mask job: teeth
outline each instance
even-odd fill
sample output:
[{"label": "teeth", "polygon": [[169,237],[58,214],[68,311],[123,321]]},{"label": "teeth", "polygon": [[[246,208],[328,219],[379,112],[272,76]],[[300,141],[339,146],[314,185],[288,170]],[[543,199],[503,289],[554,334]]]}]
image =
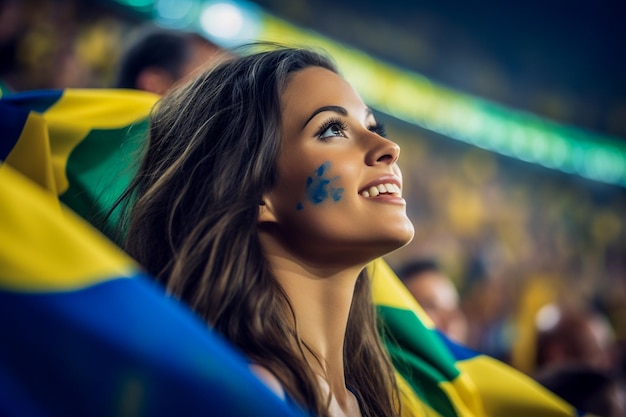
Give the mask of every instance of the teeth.
[{"label": "teeth", "polygon": [[401,194],[399,186],[394,184],[388,183],[386,184],[378,184],[380,185],[370,187],[368,190],[365,190],[360,193],[362,197],[376,197],[381,194],[394,194],[400,196]]}]

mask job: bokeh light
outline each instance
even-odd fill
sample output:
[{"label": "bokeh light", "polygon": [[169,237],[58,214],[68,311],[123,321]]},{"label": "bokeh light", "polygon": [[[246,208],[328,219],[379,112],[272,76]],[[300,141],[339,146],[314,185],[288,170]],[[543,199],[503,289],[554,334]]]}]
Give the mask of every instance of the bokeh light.
[{"label": "bokeh light", "polygon": [[200,7],[200,2],[196,0],[158,0],[155,2],[153,12],[156,23],[162,26],[178,29],[185,29],[193,25]]},{"label": "bokeh light", "polygon": [[206,35],[217,43],[225,47],[231,47],[256,40],[258,35],[259,19],[256,6],[243,2],[236,2],[220,1],[214,2],[206,3],[200,15],[199,22],[200,28]]}]

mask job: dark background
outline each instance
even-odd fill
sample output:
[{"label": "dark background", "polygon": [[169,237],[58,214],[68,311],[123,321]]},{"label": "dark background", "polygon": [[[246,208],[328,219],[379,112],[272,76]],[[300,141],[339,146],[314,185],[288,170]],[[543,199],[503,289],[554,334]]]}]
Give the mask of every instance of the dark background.
[{"label": "dark background", "polygon": [[614,0],[592,2],[555,0],[500,1],[490,0],[465,1],[407,0],[372,1],[342,0],[299,0],[295,1],[260,0],[256,3],[287,19],[358,47],[382,59],[417,71],[450,87],[544,116],[557,121],[604,133],[626,138],[626,2]]}]

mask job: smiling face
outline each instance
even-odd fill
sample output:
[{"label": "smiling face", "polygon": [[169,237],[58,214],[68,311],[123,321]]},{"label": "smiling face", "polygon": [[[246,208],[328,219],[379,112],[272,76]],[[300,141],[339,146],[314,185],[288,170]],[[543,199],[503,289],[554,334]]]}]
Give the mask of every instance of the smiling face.
[{"label": "smiling face", "polygon": [[285,248],[301,259],[314,263],[341,262],[366,262],[405,245],[413,236],[413,227],[406,214],[405,200],[401,198],[402,180],[400,171],[396,163],[400,147],[382,136],[382,129],[356,92],[343,78],[329,70],[318,67],[310,67],[294,73],[281,99],[282,113],[281,150],[278,161],[278,183],[264,198],[270,217],[261,215],[261,221],[269,219],[261,231],[269,233]]}]

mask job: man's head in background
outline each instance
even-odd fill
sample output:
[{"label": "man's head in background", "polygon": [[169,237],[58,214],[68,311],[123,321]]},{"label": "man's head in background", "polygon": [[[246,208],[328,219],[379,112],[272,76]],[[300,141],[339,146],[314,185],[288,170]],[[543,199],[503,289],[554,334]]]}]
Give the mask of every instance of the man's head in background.
[{"label": "man's head in background", "polygon": [[162,95],[177,82],[188,77],[200,67],[218,59],[223,56],[223,49],[197,34],[160,28],[150,25],[139,28],[131,37],[127,46],[121,53],[115,87],[136,89],[148,91]]},{"label": "man's head in background", "polygon": [[598,369],[611,370],[615,368],[617,343],[614,331],[607,318],[601,313],[590,308],[576,308],[549,304],[538,312],[536,322],[537,329],[536,360],[536,365],[537,372],[556,365],[569,364],[581,364]]},{"label": "man's head in background", "polygon": [[451,279],[443,272],[435,261],[428,259],[410,261],[399,268],[397,274],[404,284],[434,323],[437,328],[448,337],[456,342],[465,343],[467,335],[467,324],[466,319],[459,306],[459,297],[458,292]]}]

